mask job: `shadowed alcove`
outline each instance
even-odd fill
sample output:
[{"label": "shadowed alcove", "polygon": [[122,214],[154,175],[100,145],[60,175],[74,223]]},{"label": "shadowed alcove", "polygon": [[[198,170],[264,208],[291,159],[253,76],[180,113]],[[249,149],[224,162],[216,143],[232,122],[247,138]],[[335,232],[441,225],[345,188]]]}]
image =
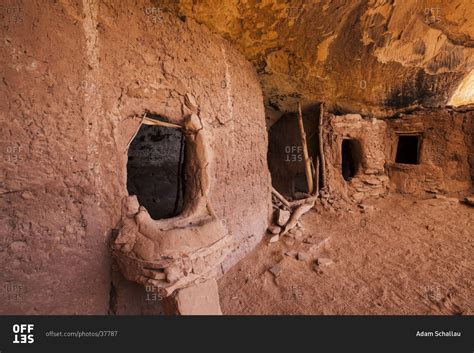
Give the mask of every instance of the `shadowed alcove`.
[{"label": "shadowed alcove", "polygon": [[342,142],[341,152],[342,154],[342,174],[345,180],[348,181],[352,179],[357,173],[359,169],[361,162],[362,154],[360,142],[354,139],[344,139]]},{"label": "shadowed alcove", "polygon": [[397,150],[395,162],[397,163],[410,164],[419,164],[419,153],[421,141],[421,135],[399,135],[398,138]]},{"label": "shadowed alcove", "polygon": [[[127,175],[127,188],[130,195],[137,195],[139,203],[147,209],[153,219],[171,218],[179,214],[183,208],[184,184],[184,163],[185,141],[182,131],[179,129],[163,126],[142,125],[130,146],[128,152]],[[153,119],[166,120],[158,116],[153,116]]]}]

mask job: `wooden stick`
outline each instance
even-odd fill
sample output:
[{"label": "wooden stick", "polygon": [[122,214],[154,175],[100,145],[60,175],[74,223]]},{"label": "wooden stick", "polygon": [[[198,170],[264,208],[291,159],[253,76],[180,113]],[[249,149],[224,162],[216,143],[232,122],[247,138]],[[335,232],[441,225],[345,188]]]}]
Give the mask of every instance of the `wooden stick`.
[{"label": "wooden stick", "polygon": [[127,152],[134,138],[135,138],[139,131],[142,125],[156,125],[174,128],[177,128],[182,129],[183,127],[179,125],[167,122],[164,122],[156,119],[148,118],[145,112],[143,116],[133,116],[132,119],[135,118],[141,118],[141,120],[140,124],[128,143],[125,150],[125,154]]},{"label": "wooden stick", "polygon": [[[315,168],[315,167],[312,156],[311,158],[310,156],[311,172],[312,170],[313,182],[314,188],[313,195],[317,195],[319,190],[319,185],[318,174],[319,170]],[[317,161],[319,157],[317,155],[316,157]]]},{"label": "wooden stick", "polygon": [[281,236],[285,235],[286,233],[296,225],[301,216],[307,212],[313,207],[314,207],[315,202],[313,199],[310,203],[306,203],[297,207],[293,213],[292,214],[283,231],[280,235]]},{"label": "wooden stick", "polygon": [[277,190],[272,187],[272,192],[286,207],[291,208],[290,204],[289,203],[285,198],[285,197],[280,194]]},{"label": "wooden stick", "polygon": [[156,125],[174,128],[182,129],[182,126],[180,125],[175,124],[167,122],[164,122],[159,120],[146,117],[144,117],[143,122],[143,124],[148,125]]},{"label": "wooden stick", "polygon": [[299,206],[313,202],[315,202],[316,201],[318,197],[317,195],[315,195],[302,199],[294,201],[293,200],[290,204],[293,209]]},{"label": "wooden stick", "polygon": [[314,184],[314,176],[315,172],[314,174],[315,170],[314,167],[313,158],[311,157],[309,157],[310,161],[311,173],[312,171],[313,179],[313,186]]},{"label": "wooden stick", "polygon": [[325,161],[325,159],[323,147],[323,117],[324,109],[324,105],[323,101],[320,105],[320,111],[318,129],[319,127],[319,155],[321,170],[321,188],[324,188],[326,185]]},{"label": "wooden stick", "polygon": [[301,137],[303,148],[303,153],[305,162],[306,176],[308,188],[308,193],[311,194],[313,193],[313,179],[311,170],[311,166],[309,158],[307,143],[306,138],[302,116],[301,106],[302,105],[298,104],[298,120]]},{"label": "wooden stick", "polygon": [[135,132],[132,136],[127,145],[124,151],[124,153],[127,153],[130,146],[132,142],[138,133],[146,118],[146,114],[145,112],[138,127]]},{"label": "wooden stick", "polygon": [[316,165],[314,166],[315,174],[314,172],[314,176],[315,182],[314,180],[315,188],[315,194],[317,195],[319,192],[319,171],[320,165],[319,156],[316,156]]}]

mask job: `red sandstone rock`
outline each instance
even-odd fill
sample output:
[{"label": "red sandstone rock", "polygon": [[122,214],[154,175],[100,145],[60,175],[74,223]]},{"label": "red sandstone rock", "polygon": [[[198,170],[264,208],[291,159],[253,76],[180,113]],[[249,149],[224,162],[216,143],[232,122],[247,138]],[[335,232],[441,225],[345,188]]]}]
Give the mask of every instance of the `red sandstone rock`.
[{"label": "red sandstone rock", "polygon": [[[222,2],[223,16],[212,16],[214,3],[204,0],[190,7],[184,2],[176,3],[177,11],[188,15],[186,21],[164,11],[157,27],[144,9],[151,4],[142,0],[135,3],[60,2],[43,4],[35,0],[24,3],[22,23],[2,23],[0,103],[3,121],[0,148],[6,155],[0,162],[1,221],[0,280],[29,294],[20,301],[10,301],[5,291],[0,293],[0,314],[157,314],[164,310],[154,296],[162,288],[177,303],[179,313],[221,313],[214,279],[227,271],[262,239],[271,215],[271,182],[283,188],[291,196],[302,195],[294,185],[301,168],[300,141],[291,112],[299,101],[303,100],[305,125],[309,137],[323,130],[323,139],[327,188],[321,191],[321,205],[330,212],[341,208],[338,199],[357,203],[395,193],[424,196],[428,193],[462,195],[471,189],[474,172],[473,109],[444,107],[451,96],[451,102],[464,102],[472,96],[455,89],[469,90],[468,72],[472,69],[472,25],[463,19],[473,11],[458,0],[446,5],[447,21],[420,22],[422,4],[366,4],[359,0],[347,5],[338,0],[327,6],[323,2],[303,5],[300,18],[288,16],[290,3],[256,7],[253,0],[237,8],[232,0]],[[127,150],[146,112],[159,115],[183,129],[186,141],[187,208],[174,219],[158,221],[127,190]],[[397,162],[397,147],[403,135],[419,136],[419,153],[415,163]],[[440,197],[429,201],[433,212],[440,208],[462,209],[457,198]],[[317,128],[313,105],[325,101],[332,110],[324,112],[322,130]],[[307,252],[321,250],[323,242],[310,242],[311,246],[295,253],[303,261]],[[283,242],[267,248],[302,245],[286,236]],[[267,166],[267,130],[270,126],[270,165],[272,181]],[[304,238],[303,227],[291,231],[292,238]],[[268,271],[279,277],[283,266],[280,262]],[[322,29],[320,33],[309,26],[316,16]],[[360,232],[368,224],[365,218],[355,222]],[[352,242],[356,251],[364,240],[362,234]],[[332,260],[322,257],[317,261],[320,266],[332,264]],[[282,211],[277,222],[282,227],[288,220]],[[113,243],[117,262],[110,257],[109,243]],[[347,156],[355,162],[347,176]],[[398,233],[407,233],[406,227],[394,226]],[[470,229],[454,230],[464,237]],[[415,110],[422,102],[431,109]],[[350,154],[342,147],[350,140]],[[443,227],[427,225],[429,232]],[[472,206],[474,200],[468,196],[465,201]],[[124,276],[145,286],[124,280]],[[230,43],[211,31],[224,35]],[[279,241],[277,234],[269,242]]]}]

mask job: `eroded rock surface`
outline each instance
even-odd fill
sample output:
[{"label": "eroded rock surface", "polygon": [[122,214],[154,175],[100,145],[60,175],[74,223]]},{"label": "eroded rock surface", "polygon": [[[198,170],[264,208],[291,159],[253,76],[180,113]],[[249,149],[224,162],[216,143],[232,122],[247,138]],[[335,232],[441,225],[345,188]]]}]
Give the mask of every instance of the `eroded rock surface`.
[{"label": "eroded rock surface", "polygon": [[[273,120],[283,111],[294,111],[296,102],[301,100],[308,105],[324,100],[334,111],[381,115],[390,114],[394,110],[420,104],[431,106],[445,105],[461,82],[474,67],[474,7],[464,0],[442,1],[426,0],[418,1],[360,0],[350,2],[343,0],[302,2],[293,0],[283,2],[268,0],[205,0],[199,1],[183,0],[176,2],[156,0],[155,4],[193,18],[231,41],[255,65],[263,85],[268,117]],[[461,100],[453,100],[454,105],[472,102],[472,92],[468,97]]]}]

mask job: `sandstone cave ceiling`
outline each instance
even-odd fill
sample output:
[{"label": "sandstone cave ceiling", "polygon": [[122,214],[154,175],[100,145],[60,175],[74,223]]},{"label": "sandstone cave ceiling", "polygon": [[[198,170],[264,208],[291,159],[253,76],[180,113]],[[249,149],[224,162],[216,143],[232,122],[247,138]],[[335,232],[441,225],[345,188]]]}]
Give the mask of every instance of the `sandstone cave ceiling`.
[{"label": "sandstone cave ceiling", "polygon": [[469,76],[474,67],[474,6],[471,0],[334,0],[312,1],[290,0],[285,1],[271,0],[155,0],[153,4],[182,16],[192,18],[232,42],[254,65],[262,83],[267,113],[271,120],[276,119],[285,112],[294,111],[299,100],[306,109],[324,100],[330,110],[343,113],[355,112],[369,115],[382,116],[421,105],[428,107],[444,106],[448,104],[462,105],[473,102],[472,81]]}]

